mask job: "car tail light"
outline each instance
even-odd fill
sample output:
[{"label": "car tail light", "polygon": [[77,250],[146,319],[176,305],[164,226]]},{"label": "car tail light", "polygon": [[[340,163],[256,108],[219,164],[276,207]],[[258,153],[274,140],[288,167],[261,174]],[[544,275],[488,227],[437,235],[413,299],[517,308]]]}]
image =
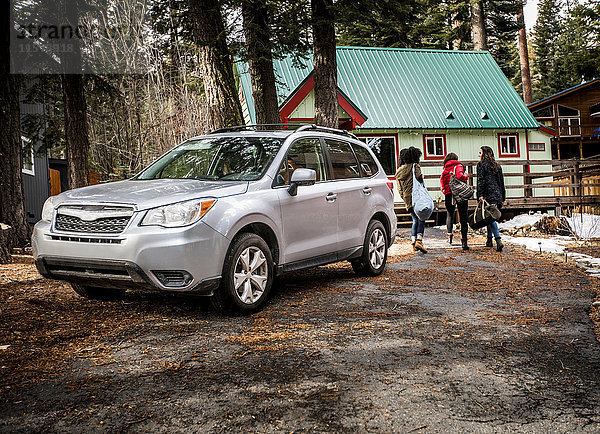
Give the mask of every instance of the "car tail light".
[{"label": "car tail light", "polygon": [[392,192],[394,191],[394,185],[393,181],[389,181],[388,180],[387,185]]}]

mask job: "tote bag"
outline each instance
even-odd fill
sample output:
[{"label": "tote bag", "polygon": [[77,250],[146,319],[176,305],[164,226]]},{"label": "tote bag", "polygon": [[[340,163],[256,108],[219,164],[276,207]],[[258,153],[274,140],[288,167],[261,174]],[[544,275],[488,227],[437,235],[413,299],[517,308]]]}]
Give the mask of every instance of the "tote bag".
[{"label": "tote bag", "polygon": [[478,229],[486,226],[494,221],[499,220],[501,216],[501,212],[495,204],[489,204],[487,201],[483,200],[477,203],[474,213],[469,216],[469,225],[473,230]]},{"label": "tote bag", "polygon": [[[455,172],[453,172],[450,179],[449,183],[449,187],[451,192],[454,199],[457,203],[462,203],[467,201],[474,195],[474,190],[472,186],[461,180],[456,177]],[[456,165],[455,170],[456,172]]]},{"label": "tote bag", "polygon": [[413,179],[412,198],[412,205],[414,213],[420,220],[425,221],[431,216],[434,206],[433,200],[430,195],[425,186],[424,183],[418,181],[415,176],[415,169],[413,163],[412,172]]}]

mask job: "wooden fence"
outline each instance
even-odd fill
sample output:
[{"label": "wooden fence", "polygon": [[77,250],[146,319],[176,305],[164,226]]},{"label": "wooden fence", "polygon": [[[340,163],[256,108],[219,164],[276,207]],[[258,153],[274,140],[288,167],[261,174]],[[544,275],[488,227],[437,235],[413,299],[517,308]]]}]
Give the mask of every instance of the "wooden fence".
[{"label": "wooden fence", "polygon": [[[600,158],[584,160],[502,160],[498,162],[504,168],[503,172],[507,191],[507,209],[532,210],[544,210],[553,209],[560,213],[563,208],[582,207],[585,211],[585,207],[600,206]],[[476,168],[478,161],[469,160],[463,162],[468,174],[470,185],[476,185]],[[437,167],[440,173],[423,175],[425,179],[439,179],[442,171],[442,161],[424,161],[419,164],[423,167]],[[539,189],[552,189],[554,195],[537,195],[533,193]],[[431,193],[441,191],[440,186],[432,187],[427,186]],[[533,181],[549,177],[551,181],[537,183]],[[515,189],[521,190],[523,194],[515,195],[509,192]],[[517,171],[507,170],[508,166],[518,166]],[[444,210],[443,202],[438,206],[439,210]],[[508,182],[516,177],[516,182]],[[475,200],[470,205],[475,206]],[[540,171],[534,169],[542,167]]]}]

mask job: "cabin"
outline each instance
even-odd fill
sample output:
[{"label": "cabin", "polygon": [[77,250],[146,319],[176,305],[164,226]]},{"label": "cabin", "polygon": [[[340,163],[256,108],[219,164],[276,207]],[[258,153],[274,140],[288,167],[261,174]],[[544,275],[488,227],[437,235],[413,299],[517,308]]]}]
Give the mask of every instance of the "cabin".
[{"label": "cabin", "polygon": [[[400,149],[412,146],[422,149],[424,172],[428,189],[434,199],[442,200],[439,182],[442,162],[448,152],[455,152],[462,161],[469,161],[472,177],[480,146],[486,145],[491,147],[500,163],[510,160],[512,164],[504,168],[504,173],[513,172],[515,176],[506,177],[505,182],[513,187],[507,193],[509,197],[553,196],[553,188],[520,188],[528,183],[552,183],[552,177],[526,177],[530,173],[551,171],[551,165],[529,166],[528,160],[551,160],[550,141],[554,133],[536,120],[488,52],[355,47],[337,47],[339,127],[350,131],[367,143],[378,157],[387,175],[392,179],[397,167]],[[312,75],[312,57],[308,56],[306,60],[299,63],[290,57],[274,60],[281,121],[287,124],[314,123],[314,81]],[[246,123],[255,124],[254,102],[247,63],[236,62],[240,86],[240,95]],[[396,191],[394,200],[401,202],[400,196]]]},{"label": "cabin", "polygon": [[575,158],[579,159],[592,157],[600,155],[600,79],[596,79],[570,88],[529,104],[528,107],[539,122],[544,125],[553,129],[556,133],[551,142],[553,158],[565,160]]}]

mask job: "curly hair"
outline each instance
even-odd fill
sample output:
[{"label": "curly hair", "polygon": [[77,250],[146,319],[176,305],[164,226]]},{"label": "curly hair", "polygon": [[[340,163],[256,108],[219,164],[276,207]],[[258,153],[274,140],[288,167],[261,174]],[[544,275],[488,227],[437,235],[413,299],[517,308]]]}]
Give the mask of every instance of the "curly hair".
[{"label": "curly hair", "polygon": [[407,148],[401,150],[399,155],[400,165],[408,164],[419,163],[422,152],[420,149],[410,146],[412,147]]},{"label": "curly hair", "polygon": [[489,164],[491,168],[493,173],[496,174],[498,171],[498,165],[495,159],[493,151],[489,146],[481,146],[482,156],[482,161],[487,161]]}]

